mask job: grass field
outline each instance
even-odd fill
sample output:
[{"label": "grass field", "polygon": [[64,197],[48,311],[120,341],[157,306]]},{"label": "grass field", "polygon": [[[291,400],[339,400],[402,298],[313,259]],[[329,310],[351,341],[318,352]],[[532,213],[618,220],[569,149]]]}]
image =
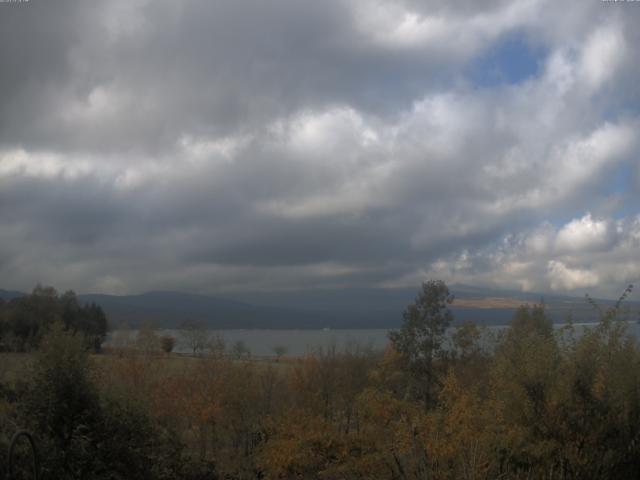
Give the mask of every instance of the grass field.
[{"label": "grass field", "polygon": [[34,354],[28,353],[0,353],[0,383],[13,384],[18,380],[26,378],[30,367],[35,359]]},{"label": "grass field", "polygon": [[[29,377],[29,370],[35,360],[35,353],[16,353],[2,352],[0,356],[0,383],[11,384]],[[144,357],[154,363],[158,370],[167,373],[188,372],[191,367],[202,361],[204,357],[197,357],[181,354],[162,354],[158,353]],[[283,357],[279,361],[274,358],[229,359],[233,364],[250,364],[260,368],[275,367],[279,369],[288,369],[301,360],[294,357]],[[91,355],[92,360],[99,369],[107,366],[114,361],[121,358],[116,352],[106,352],[104,353]],[[129,353],[125,356],[138,356],[134,353]]]}]

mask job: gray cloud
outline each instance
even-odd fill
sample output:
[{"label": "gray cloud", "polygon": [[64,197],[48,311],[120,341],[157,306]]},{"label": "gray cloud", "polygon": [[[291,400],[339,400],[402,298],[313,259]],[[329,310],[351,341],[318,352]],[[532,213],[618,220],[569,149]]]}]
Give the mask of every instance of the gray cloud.
[{"label": "gray cloud", "polygon": [[[596,2],[577,2],[570,10],[556,2],[381,2],[333,0],[312,5],[290,0],[269,2],[121,1],[99,4],[33,1],[26,4],[0,4],[0,252],[0,272],[13,283],[6,288],[29,288],[38,281],[79,289],[124,292],[169,288],[208,292],[329,286],[406,286],[430,276],[461,282],[560,291],[588,291],[609,295],[640,277],[633,250],[637,247],[638,181],[623,186],[619,172],[637,172],[640,94],[637,22],[640,8]],[[541,47],[537,74],[514,84],[476,85],[468,73],[472,64],[514,32]]]}]

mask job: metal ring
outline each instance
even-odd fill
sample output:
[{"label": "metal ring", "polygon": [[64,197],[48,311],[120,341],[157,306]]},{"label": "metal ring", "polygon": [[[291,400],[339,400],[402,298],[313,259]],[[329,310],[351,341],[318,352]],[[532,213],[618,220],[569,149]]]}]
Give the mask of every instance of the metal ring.
[{"label": "metal ring", "polygon": [[11,480],[14,474],[14,451],[20,437],[26,437],[31,447],[33,458],[32,464],[34,477],[37,480],[39,477],[39,464],[37,451],[35,441],[31,433],[25,430],[18,430],[13,436],[9,445],[8,454],[8,479]]}]

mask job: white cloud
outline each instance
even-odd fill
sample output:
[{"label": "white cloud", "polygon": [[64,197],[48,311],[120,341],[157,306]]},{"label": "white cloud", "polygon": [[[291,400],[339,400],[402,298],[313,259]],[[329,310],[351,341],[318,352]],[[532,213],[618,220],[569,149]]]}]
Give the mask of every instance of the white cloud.
[{"label": "white cloud", "polygon": [[33,177],[53,179],[74,179],[91,173],[95,168],[94,163],[89,159],[84,159],[70,158],[57,153],[45,152],[29,152],[23,149],[19,148],[4,151],[0,151],[0,180],[3,177]]},{"label": "white cloud", "polygon": [[76,98],[59,112],[62,121],[78,128],[86,127],[87,124],[97,124],[117,120],[118,116],[131,107],[132,99],[128,98],[126,94],[113,85],[99,85],[92,88],[85,97]]},{"label": "white cloud", "polygon": [[586,288],[598,285],[599,279],[596,274],[588,270],[567,267],[563,262],[557,261],[550,261],[548,264],[548,276],[550,281],[550,285],[553,290],[573,290],[579,288]]},{"label": "white cloud", "polygon": [[615,232],[611,223],[605,220],[599,220],[593,219],[590,213],[579,219],[574,219],[563,227],[558,233],[556,242],[558,250],[563,251],[572,252],[576,251],[583,252],[605,248],[609,246],[614,238]]},{"label": "white cloud", "polygon": [[365,0],[353,2],[356,27],[361,33],[375,44],[385,48],[400,50],[405,49],[424,49],[459,61],[467,58],[481,50],[505,32],[513,29],[525,27],[535,22],[541,9],[541,2],[526,0],[504,3],[495,8],[490,7],[479,13],[461,16],[458,12],[428,8],[420,10],[412,8],[399,2]]},{"label": "white cloud", "polygon": [[325,161],[341,163],[349,159],[349,154],[355,149],[375,146],[378,140],[378,136],[373,126],[368,125],[363,116],[353,109],[346,106],[342,106],[318,112],[303,112],[294,116],[283,126],[281,121],[278,128],[272,127],[272,131],[285,129],[287,133],[285,140],[293,151],[303,157],[321,158]]},{"label": "white cloud", "polygon": [[618,68],[623,65],[626,55],[626,44],[620,25],[614,23],[599,28],[590,35],[582,52],[580,70],[590,87],[595,89],[600,87],[615,76]]},{"label": "white cloud", "polygon": [[[148,286],[223,288],[226,274],[239,290],[257,274],[259,287],[338,282],[367,271],[372,274],[361,283],[387,285],[416,284],[429,275],[451,281],[536,290],[617,289],[621,283],[639,281],[640,219],[617,218],[624,199],[635,196],[612,181],[619,168],[635,169],[639,152],[636,73],[639,9],[612,7],[596,1],[567,4],[548,0],[473,2],[356,1],[330,0],[301,7],[299,2],[179,2],[139,0],[58,12],[61,18],[36,15],[17,29],[0,17],[0,35],[10,39],[25,32],[55,30],[45,54],[31,35],[0,43],[0,53],[9,73],[0,79],[0,200],[1,261],[22,250],[32,252],[0,265],[0,274],[28,289],[43,271],[50,279],[120,291]],[[469,72],[487,63],[509,61],[500,42],[517,37],[530,45],[539,69],[516,84],[477,85]],[[64,259],[54,262],[46,254],[54,249]],[[45,17],[57,27],[38,28]],[[573,220],[555,228],[559,218]]]},{"label": "white cloud", "polygon": [[546,254],[552,251],[554,247],[555,232],[552,226],[548,222],[540,227],[534,230],[525,238],[524,243],[528,252],[534,255]]},{"label": "white cloud", "polygon": [[232,162],[241,150],[247,147],[251,141],[251,137],[245,135],[233,136],[212,139],[204,137],[196,137],[192,135],[186,134],[179,139],[178,144],[183,151],[184,158],[188,162],[203,162],[208,163],[222,160],[224,162]]}]

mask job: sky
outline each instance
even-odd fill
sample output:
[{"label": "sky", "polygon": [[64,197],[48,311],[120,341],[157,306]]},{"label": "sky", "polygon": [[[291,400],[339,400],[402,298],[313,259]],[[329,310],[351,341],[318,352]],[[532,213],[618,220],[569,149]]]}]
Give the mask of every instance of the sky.
[{"label": "sky", "polygon": [[413,287],[428,279],[513,290],[616,297],[630,283],[640,282],[640,2],[516,0],[505,1],[325,0],[319,3],[296,0],[117,0],[106,2],[32,0],[0,4],[0,288],[29,290],[38,282],[76,291],[126,294],[158,289],[205,293],[359,287]]}]

